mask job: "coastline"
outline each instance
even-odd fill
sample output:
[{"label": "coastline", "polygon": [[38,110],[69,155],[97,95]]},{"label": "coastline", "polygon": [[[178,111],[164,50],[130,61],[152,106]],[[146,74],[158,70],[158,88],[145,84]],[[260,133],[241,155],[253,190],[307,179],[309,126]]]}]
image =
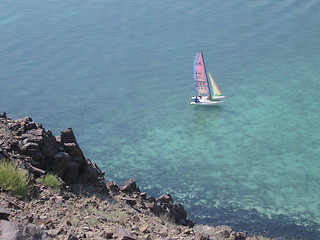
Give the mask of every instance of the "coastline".
[{"label": "coastline", "polygon": [[[94,162],[84,156],[71,127],[61,132],[60,136],[53,136],[50,130],[45,130],[41,123],[36,123],[29,117],[18,119],[8,118],[4,112],[0,117],[0,161],[9,160],[19,167],[28,171],[30,181],[33,183],[33,190],[28,199],[20,200],[12,196],[2,188],[0,192],[0,205],[7,213],[5,218],[1,220],[0,229],[4,227],[4,223],[11,225],[11,234],[18,236],[20,234],[30,234],[25,239],[37,236],[41,239],[204,239],[231,239],[235,240],[268,239],[261,236],[252,236],[244,232],[235,232],[228,226],[214,226],[194,225],[193,221],[188,218],[187,213],[182,205],[174,202],[170,195],[163,195],[157,198],[150,196],[140,190],[133,178],[120,185],[114,182],[105,182],[104,174]],[[43,185],[39,184],[36,180],[47,173],[51,173],[57,175],[62,183],[63,187],[60,191],[56,192]],[[112,221],[110,212],[116,215]],[[2,235],[7,231],[3,228]]]}]

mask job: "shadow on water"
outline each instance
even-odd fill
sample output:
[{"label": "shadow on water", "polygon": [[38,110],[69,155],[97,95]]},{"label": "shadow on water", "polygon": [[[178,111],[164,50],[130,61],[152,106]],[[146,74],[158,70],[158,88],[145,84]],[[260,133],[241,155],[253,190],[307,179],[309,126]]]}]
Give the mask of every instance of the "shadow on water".
[{"label": "shadow on water", "polygon": [[[262,235],[266,237],[273,237],[283,239],[298,239],[309,240],[320,239],[320,224],[308,221],[307,225],[301,225],[295,220],[288,216],[280,215],[269,217],[260,213],[256,209],[248,210],[244,210],[232,208],[227,208],[221,207],[209,209],[197,206],[193,206],[187,211],[197,213],[197,216],[188,216],[197,224],[202,224],[215,226],[222,225],[227,225],[236,231],[246,231],[250,234],[254,235]],[[206,216],[210,215],[213,217],[202,217],[201,212]]]},{"label": "shadow on water", "polygon": [[192,117],[193,121],[193,127],[192,127],[195,133],[197,133],[197,137],[201,136],[205,136],[213,123],[218,121],[221,117],[221,111],[223,110],[222,106],[209,107],[207,106],[196,106],[194,109],[194,113]]},{"label": "shadow on water", "polygon": [[236,115],[237,113],[236,111],[232,110],[229,109],[228,106],[223,105],[220,105],[216,106],[191,106],[194,107],[193,111],[193,115],[194,123],[196,123],[197,127],[208,128],[209,127],[216,122],[221,121],[221,123],[225,120],[222,118],[225,118],[231,115]]},{"label": "shadow on water", "polygon": [[225,109],[224,106],[193,106],[194,108],[194,112],[196,117],[199,118],[208,118],[212,119],[219,118],[219,117],[223,111],[224,113]]},{"label": "shadow on water", "polygon": [[227,105],[227,103],[223,103],[225,104],[214,106],[191,106],[194,107],[194,112],[197,113],[205,113],[209,112],[218,113],[222,113],[220,112],[226,113],[232,115],[237,114],[237,111],[231,110]]}]

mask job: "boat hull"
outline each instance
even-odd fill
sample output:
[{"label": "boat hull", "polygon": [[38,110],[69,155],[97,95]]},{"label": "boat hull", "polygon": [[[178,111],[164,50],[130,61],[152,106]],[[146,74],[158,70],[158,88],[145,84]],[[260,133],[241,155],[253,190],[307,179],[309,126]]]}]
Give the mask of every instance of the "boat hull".
[{"label": "boat hull", "polygon": [[[225,99],[225,96],[221,96],[223,95],[219,96],[211,96],[211,100],[221,100]],[[191,97],[192,101],[193,100],[197,97]]]},{"label": "boat hull", "polygon": [[212,95],[211,100],[222,100],[226,97],[224,96],[213,96]]},{"label": "boat hull", "polygon": [[224,103],[224,101],[202,101],[196,102],[192,101],[194,102],[189,102],[190,105],[194,105],[209,106],[215,106],[220,105]]}]

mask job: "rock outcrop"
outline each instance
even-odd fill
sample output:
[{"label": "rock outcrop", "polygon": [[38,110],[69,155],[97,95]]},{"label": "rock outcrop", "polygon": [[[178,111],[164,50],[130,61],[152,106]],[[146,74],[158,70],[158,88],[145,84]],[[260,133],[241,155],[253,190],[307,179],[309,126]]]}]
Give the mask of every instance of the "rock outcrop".
[{"label": "rock outcrop", "polygon": [[72,129],[68,128],[61,132],[60,136],[54,136],[51,131],[47,130],[40,124],[35,123],[32,118],[28,117],[21,119],[15,120],[7,118],[6,114],[2,114],[1,122],[2,128],[2,139],[0,143],[0,150],[1,158],[14,159],[18,162],[20,166],[27,168],[36,177],[38,177],[46,172],[50,172],[55,174],[61,178],[66,184],[83,183],[91,182],[103,185],[104,179],[104,173],[90,160],[85,157],[76,139]]},{"label": "rock outcrop", "polygon": [[169,194],[163,195],[156,199],[153,197],[148,196],[144,191],[142,194],[134,179],[130,179],[124,183],[122,187],[113,182],[106,183],[107,188],[110,194],[116,197],[120,195],[125,202],[140,211],[145,211],[151,212],[157,216],[179,225],[189,226],[190,227],[194,226],[193,222],[187,218],[187,213],[182,205],[178,203],[174,203],[173,199]]}]

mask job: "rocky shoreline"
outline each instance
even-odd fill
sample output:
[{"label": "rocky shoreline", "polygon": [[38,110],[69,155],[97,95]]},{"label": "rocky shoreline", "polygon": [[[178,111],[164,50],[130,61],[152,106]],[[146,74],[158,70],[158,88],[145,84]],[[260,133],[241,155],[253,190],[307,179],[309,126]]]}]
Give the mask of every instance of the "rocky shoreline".
[{"label": "rocky shoreline", "polygon": [[[174,202],[170,195],[163,195],[157,198],[149,196],[145,192],[141,192],[134,179],[130,179],[122,185],[112,182],[106,182],[102,171],[94,162],[85,157],[75,137],[71,127],[61,132],[60,136],[53,136],[52,132],[44,128],[42,124],[36,123],[29,117],[21,119],[14,119],[7,117],[6,113],[1,113],[0,118],[0,161],[8,160],[16,164],[19,168],[26,169],[30,180],[33,184],[33,190],[29,197],[23,200],[16,198],[0,187],[0,239],[67,239],[71,240],[82,239],[121,239],[125,240],[136,239],[192,239],[203,240],[207,239],[256,240],[268,238],[251,236],[243,232],[234,232],[229,226],[204,226],[196,225],[187,217],[187,213],[182,205]],[[48,173],[57,175],[63,187],[59,191],[51,189],[35,180]]]}]

